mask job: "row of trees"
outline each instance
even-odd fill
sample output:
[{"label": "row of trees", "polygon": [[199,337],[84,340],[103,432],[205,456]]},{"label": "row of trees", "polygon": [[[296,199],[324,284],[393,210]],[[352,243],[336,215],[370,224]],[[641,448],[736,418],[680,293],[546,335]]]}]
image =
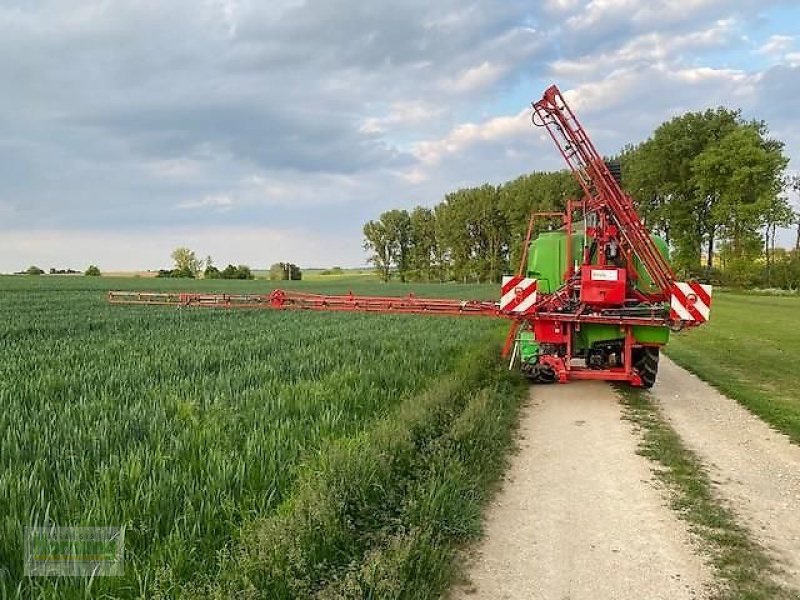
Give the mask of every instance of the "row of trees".
[{"label": "row of trees", "polygon": [[[230,279],[251,280],[255,278],[249,265],[234,265],[230,264],[221,270],[214,265],[212,256],[208,256],[204,259],[199,259],[194,251],[185,247],[179,247],[172,252],[171,257],[174,263],[174,269],[166,269],[158,271],[158,277],[191,278],[196,278],[202,275],[206,279]],[[271,265],[268,277],[273,280],[299,280],[303,277],[300,268],[295,264],[282,262]]]},{"label": "row of trees", "polygon": [[[414,280],[437,281],[497,281],[519,258],[531,212],[561,210],[566,198],[579,196],[579,188],[570,173],[563,171],[552,173],[533,173],[498,186],[486,185],[476,188],[466,188],[447,194],[442,202],[433,208],[417,207],[410,212],[403,210],[391,210],[364,225],[364,246],[371,254],[369,259],[385,282],[395,275],[402,281]],[[537,223],[538,230],[553,226],[554,221],[545,219]]]},{"label": "row of trees", "polygon": [[[787,178],[783,175],[788,162],[781,142],[770,138],[764,122],[743,120],[739,112],[722,108],[685,114],[662,124],[646,142],[625,148],[616,158],[622,166],[623,185],[633,197],[646,224],[670,243],[675,269],[687,275],[702,276],[727,284],[796,287],[800,284],[800,214],[788,203],[787,192],[800,190],[800,178]],[[566,198],[579,198],[582,194],[569,171],[534,173],[498,186],[487,185],[451,192],[434,208],[417,207],[411,211],[391,210],[364,225],[364,246],[370,253],[370,260],[385,281],[396,275],[401,281],[414,280],[498,281],[502,274],[518,264],[530,212],[563,211]],[[797,227],[797,241],[792,251],[775,247],[778,227]],[[555,225],[557,221],[542,219],[536,225],[536,232]]]},{"label": "row of trees", "polygon": [[[14,273],[20,275],[41,275],[45,274],[45,271],[36,265],[32,265],[25,270]],[[61,275],[66,274],[73,275],[80,274],[80,272],[71,268],[65,269],[58,269],[52,266],[49,270],[49,274],[54,275]],[[101,274],[100,269],[95,265],[91,265],[82,273],[87,276],[100,276]]]},{"label": "row of trees", "polygon": [[245,265],[234,266],[230,264],[221,270],[214,265],[212,256],[208,256],[204,259],[199,259],[194,251],[184,247],[179,247],[172,252],[171,257],[174,262],[174,269],[159,270],[157,277],[186,278],[197,278],[202,274],[203,278],[210,279],[237,279],[248,280],[255,279],[249,266]]}]

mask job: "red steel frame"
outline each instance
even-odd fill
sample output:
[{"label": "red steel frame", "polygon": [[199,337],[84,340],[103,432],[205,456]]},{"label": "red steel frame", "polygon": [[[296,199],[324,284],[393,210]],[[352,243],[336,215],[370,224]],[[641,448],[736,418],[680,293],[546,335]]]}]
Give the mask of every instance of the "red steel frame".
[{"label": "red steel frame", "polygon": [[[530,218],[518,272],[522,276],[526,275],[528,254],[535,218],[540,217],[561,217],[566,235],[567,251],[564,285],[553,293],[545,294],[523,315],[502,311],[497,303],[487,301],[420,298],[412,294],[404,297],[311,294],[277,289],[268,294],[220,294],[110,291],[106,298],[115,304],[163,305],[192,307],[314,310],[460,316],[483,316],[505,318],[513,321],[503,352],[506,357],[517,340],[520,329],[532,329],[534,321],[558,323],[566,344],[562,353],[540,355],[539,362],[552,368],[560,382],[576,379],[627,381],[636,386],[643,384],[632,364],[632,354],[635,343],[632,327],[639,325],[671,327],[664,302],[669,300],[674,277],[669,264],[658,250],[635,210],[631,199],[621,188],[556,86],[552,86],[544,92],[542,99],[533,104],[533,124],[545,127],[582,188],[585,197],[581,200],[567,200],[566,212],[534,213]],[[622,306],[616,310],[574,303],[580,292],[580,269],[591,264],[587,246],[576,270],[572,253],[573,215],[578,212],[595,217],[593,226],[586,228],[584,239],[592,238],[597,245],[598,265],[605,266],[606,245],[616,244],[625,260],[628,281],[626,303],[637,304],[637,314],[626,314]],[[624,335],[624,355],[621,367],[597,369],[572,364],[572,334],[584,324],[617,324]],[[632,267],[634,255],[638,257],[659,289],[658,293],[647,295],[637,291],[633,283],[637,274]]]},{"label": "red steel frame", "polygon": [[323,295],[279,290],[275,290],[268,294],[214,294],[192,293],[111,291],[107,293],[107,300],[113,304],[165,305],[173,306],[218,308],[222,309],[241,308],[289,310],[311,310],[443,315],[456,316],[474,315],[495,317],[503,316],[496,303],[487,301],[423,298],[419,298],[412,294],[402,297],[346,295]]}]

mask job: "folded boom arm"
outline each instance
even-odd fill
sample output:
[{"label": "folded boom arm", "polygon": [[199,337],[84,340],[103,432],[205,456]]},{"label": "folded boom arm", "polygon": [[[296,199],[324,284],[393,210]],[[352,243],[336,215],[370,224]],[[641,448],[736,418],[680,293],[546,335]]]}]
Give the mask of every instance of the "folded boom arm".
[{"label": "folded boom arm", "polygon": [[542,98],[533,104],[533,124],[545,127],[572,171],[585,194],[584,209],[586,213],[604,211],[610,221],[618,228],[621,243],[625,245],[623,251],[627,254],[632,251],[642,263],[653,281],[661,291],[665,299],[671,295],[674,279],[673,271],[666,259],[659,251],[635,210],[632,199],[622,189],[597,151],[575,115],[565,101],[559,89],[554,85],[545,91]]}]

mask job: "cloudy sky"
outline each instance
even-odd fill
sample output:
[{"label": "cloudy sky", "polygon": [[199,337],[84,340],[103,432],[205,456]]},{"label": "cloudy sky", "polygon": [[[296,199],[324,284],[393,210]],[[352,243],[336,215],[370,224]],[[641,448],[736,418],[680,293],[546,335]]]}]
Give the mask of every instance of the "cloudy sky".
[{"label": "cloudy sky", "polygon": [[83,268],[92,261],[108,271],[167,267],[171,248],[184,244],[222,264],[241,261],[259,269],[281,259],[307,266],[363,265],[361,225],[387,208],[436,204],[446,191],[469,184],[498,183],[530,171],[562,167],[553,147],[530,123],[527,108],[552,81],[565,90],[601,152],[613,153],[626,143],[644,140],[660,122],[684,111],[726,105],[767,121],[774,136],[785,141],[794,171],[800,163],[800,7],[796,1],[746,0],[554,0],[532,1],[239,0],[0,0],[0,271],[17,270],[31,265]]}]

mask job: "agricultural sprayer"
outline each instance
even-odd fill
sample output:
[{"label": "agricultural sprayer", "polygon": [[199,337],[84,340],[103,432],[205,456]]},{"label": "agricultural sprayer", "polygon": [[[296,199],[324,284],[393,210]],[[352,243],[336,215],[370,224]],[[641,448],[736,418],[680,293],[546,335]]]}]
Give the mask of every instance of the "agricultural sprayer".
[{"label": "agricultural sprayer", "polygon": [[[649,232],[636,212],[631,198],[621,189],[618,169],[613,171],[597,151],[557,87],[552,85],[533,105],[532,123],[546,129],[576,178],[584,194],[580,199],[566,201],[565,212],[532,214],[517,275],[503,277],[500,302],[441,299],[347,295],[323,295],[276,290],[268,294],[231,294],[108,292],[108,300],[113,303],[166,305],[222,308],[295,309],[464,316],[475,315],[509,319],[512,324],[502,353],[534,382],[545,383],[582,379],[628,381],[631,385],[649,387],[655,382],[660,348],[667,343],[671,331],[702,324],[709,318],[711,287],[697,282],[676,282],[669,262],[666,242]],[[559,218],[562,228],[532,237],[536,217]]]}]

